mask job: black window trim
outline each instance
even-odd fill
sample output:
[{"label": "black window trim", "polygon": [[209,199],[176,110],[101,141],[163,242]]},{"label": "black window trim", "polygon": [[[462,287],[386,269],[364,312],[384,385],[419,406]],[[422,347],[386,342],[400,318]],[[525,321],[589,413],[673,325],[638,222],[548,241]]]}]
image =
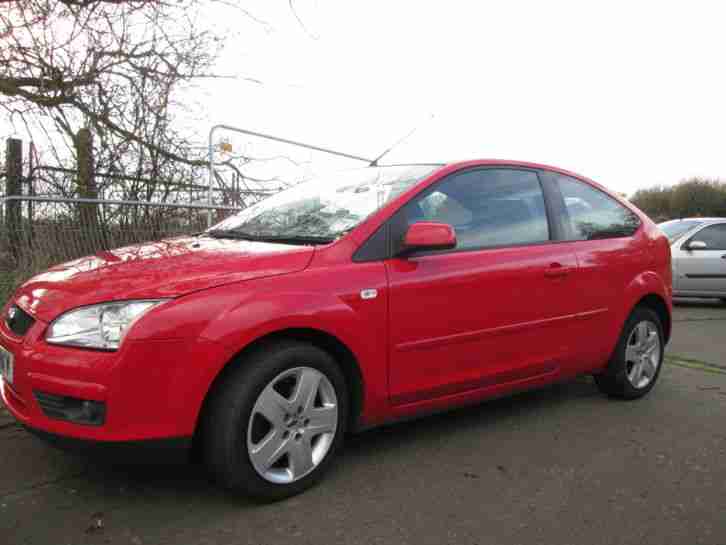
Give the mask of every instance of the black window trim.
[{"label": "black window trim", "polygon": [[381,261],[387,259],[391,252],[390,243],[390,227],[389,229],[390,217],[376,229],[358,248],[353,255],[352,261],[356,263],[363,263]]},{"label": "black window trim", "polygon": [[[512,165],[502,164],[500,165],[483,165],[465,168],[452,172],[434,183],[418,191],[375,231],[368,238],[356,251],[353,256],[353,262],[367,262],[391,259],[396,256],[395,240],[402,237],[402,233],[395,233],[394,224],[396,218],[407,204],[420,197],[422,193],[435,190],[434,188],[456,175],[483,170],[509,170],[531,172],[535,174],[542,190],[548,227],[549,240],[516,244],[506,244],[464,248],[456,248],[444,250],[429,250],[407,254],[407,259],[429,256],[446,255],[458,253],[549,245],[563,243],[563,226],[561,220],[557,221],[558,215],[558,198],[564,207],[564,201],[555,182],[551,180],[546,181],[543,176],[546,171],[542,169]],[[387,233],[387,243],[384,248],[375,238],[381,229],[385,229]],[[376,245],[375,249],[370,246]]]}]

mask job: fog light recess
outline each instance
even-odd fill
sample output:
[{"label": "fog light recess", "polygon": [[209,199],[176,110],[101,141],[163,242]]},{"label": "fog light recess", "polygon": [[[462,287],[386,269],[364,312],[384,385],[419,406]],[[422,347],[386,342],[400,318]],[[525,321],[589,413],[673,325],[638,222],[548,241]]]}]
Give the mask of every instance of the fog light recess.
[{"label": "fog light recess", "polygon": [[106,404],[102,402],[90,400],[85,400],[67,396],[61,396],[35,390],[34,394],[42,411],[48,418],[67,421],[79,424],[97,426],[103,425],[105,421],[106,411]]}]

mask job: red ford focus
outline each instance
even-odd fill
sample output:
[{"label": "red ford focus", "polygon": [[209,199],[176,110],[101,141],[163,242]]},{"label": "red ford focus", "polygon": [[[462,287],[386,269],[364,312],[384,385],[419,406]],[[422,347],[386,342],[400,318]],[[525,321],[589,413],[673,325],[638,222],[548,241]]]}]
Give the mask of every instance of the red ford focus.
[{"label": "red ford focus", "polygon": [[57,266],[22,285],[3,309],[0,324],[0,368],[3,400],[16,419],[32,431],[54,442],[110,447],[150,444],[197,445],[213,475],[225,486],[268,501],[296,494],[320,479],[342,444],[344,433],[591,373],[600,389],[610,396],[631,399],[645,395],[656,383],[671,328],[671,268],[669,242],[643,213],[595,183],[565,171],[536,164],[498,161],[472,161],[452,164],[371,167],[301,184],[247,209],[198,236],[123,248]]}]

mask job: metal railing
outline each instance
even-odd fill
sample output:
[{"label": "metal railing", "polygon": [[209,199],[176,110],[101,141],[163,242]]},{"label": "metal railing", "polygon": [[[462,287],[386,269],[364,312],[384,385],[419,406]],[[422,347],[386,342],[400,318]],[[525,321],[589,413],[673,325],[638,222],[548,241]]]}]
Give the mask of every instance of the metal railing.
[{"label": "metal railing", "polygon": [[[219,124],[211,127],[208,136],[208,166],[208,203],[213,203],[213,196],[215,175],[214,154],[214,136],[215,132],[222,130],[255,137],[260,139],[272,141],[296,147],[319,152],[352,160],[364,162],[370,165],[376,164],[379,158],[371,159],[356,155],[302,142],[249,130],[239,127],[223,124]],[[210,227],[213,219],[210,211],[207,223]]]}]

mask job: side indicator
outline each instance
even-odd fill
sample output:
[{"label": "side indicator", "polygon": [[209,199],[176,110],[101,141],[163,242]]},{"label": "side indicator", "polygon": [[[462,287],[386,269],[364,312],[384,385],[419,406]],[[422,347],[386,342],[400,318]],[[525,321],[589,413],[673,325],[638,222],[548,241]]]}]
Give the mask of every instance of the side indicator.
[{"label": "side indicator", "polygon": [[378,293],[376,289],[363,289],[365,290],[361,290],[360,295],[361,299],[365,300],[369,299],[373,299],[377,297]]}]

